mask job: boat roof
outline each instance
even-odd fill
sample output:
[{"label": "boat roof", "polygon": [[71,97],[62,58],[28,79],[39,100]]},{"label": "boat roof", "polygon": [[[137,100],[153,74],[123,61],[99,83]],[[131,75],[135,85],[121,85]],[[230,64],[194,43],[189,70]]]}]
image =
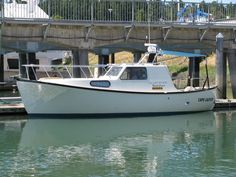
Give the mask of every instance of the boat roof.
[{"label": "boat roof", "polygon": [[206,57],[206,55],[194,53],[183,52],[175,51],[162,50],[161,53],[161,54],[170,55],[184,57]]}]

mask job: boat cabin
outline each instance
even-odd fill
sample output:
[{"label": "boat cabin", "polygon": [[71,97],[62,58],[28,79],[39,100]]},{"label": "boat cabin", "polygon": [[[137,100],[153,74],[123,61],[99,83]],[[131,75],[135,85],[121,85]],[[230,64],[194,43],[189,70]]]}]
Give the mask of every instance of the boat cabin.
[{"label": "boat cabin", "polygon": [[[109,87],[112,89],[126,90],[133,91],[143,91],[148,92],[146,91],[152,92],[161,91],[159,92],[173,91],[177,91],[172,81],[172,79],[168,69],[166,65],[158,64],[160,65],[146,64],[122,64],[124,65],[116,66],[111,66],[110,68],[104,76],[101,76],[97,79],[102,81],[106,80],[110,82]],[[91,85],[96,88],[96,85]]]}]

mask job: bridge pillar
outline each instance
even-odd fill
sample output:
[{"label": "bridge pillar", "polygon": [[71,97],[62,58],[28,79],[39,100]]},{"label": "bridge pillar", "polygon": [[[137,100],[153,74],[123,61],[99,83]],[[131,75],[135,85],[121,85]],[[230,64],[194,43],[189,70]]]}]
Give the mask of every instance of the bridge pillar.
[{"label": "bridge pillar", "polygon": [[[80,64],[79,61],[79,50],[72,50],[72,57],[73,55],[72,60],[72,65],[79,65]],[[76,67],[73,67],[72,72],[72,77],[76,78],[81,77],[80,73],[80,69]]]},{"label": "bridge pillar", "polygon": [[[37,64],[36,58],[36,54],[34,53],[28,53],[27,56],[27,61],[28,59],[27,64]],[[36,71],[36,67],[31,68],[30,66],[29,71],[29,76],[30,80],[36,80],[36,75],[35,77]]]},{"label": "bridge pillar", "polygon": [[[72,64],[75,65],[87,65],[89,64],[88,57],[88,50],[84,49],[79,49],[81,50],[72,50],[72,56],[73,54],[72,60]],[[88,68],[83,68],[82,67],[83,71],[78,67],[74,67],[72,71],[72,77],[76,78],[81,77],[85,77],[85,73],[86,75],[88,74],[87,69]]]},{"label": "bridge pillar", "polygon": [[224,52],[223,51],[224,36],[220,33],[216,36],[216,65],[215,63],[216,69],[216,84],[217,88],[216,93],[216,98],[221,99],[225,99],[226,97],[226,56]]},{"label": "bridge pillar", "polygon": [[4,82],[4,56],[2,53],[0,56],[0,82]]},{"label": "bridge pillar", "polygon": [[233,98],[236,98],[236,50],[231,49],[229,50],[228,51],[228,61],[230,73],[230,77],[232,88]]},{"label": "bridge pillar", "polygon": [[186,85],[190,86],[197,87],[199,86],[200,69],[200,65],[201,59],[198,57],[190,57],[189,60],[189,73],[188,84]]},{"label": "bridge pillar", "polygon": [[[99,55],[98,60],[99,65],[105,65],[109,63],[109,55]],[[106,68],[103,67],[101,68],[100,66],[98,75],[103,75],[105,71],[104,69]]]},{"label": "bridge pillar", "polygon": [[141,53],[139,52],[134,52],[133,55],[133,62],[136,63],[140,60],[141,56]]},{"label": "bridge pillar", "polygon": [[109,55],[99,55],[99,62],[97,63],[105,65],[109,63]]},{"label": "bridge pillar", "polygon": [[27,78],[26,69],[23,65],[27,64],[27,57],[26,53],[19,53],[19,77],[22,78]]}]

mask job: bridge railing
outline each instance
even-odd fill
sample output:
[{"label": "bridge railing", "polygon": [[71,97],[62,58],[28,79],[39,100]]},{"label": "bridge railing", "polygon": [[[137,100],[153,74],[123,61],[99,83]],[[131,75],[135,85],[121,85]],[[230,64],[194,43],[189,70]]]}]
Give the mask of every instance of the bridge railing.
[{"label": "bridge railing", "polygon": [[236,18],[236,3],[225,4],[214,1],[210,3],[177,2],[172,0],[167,1],[155,0],[102,0],[1,0],[1,19],[30,20],[38,21],[36,20],[51,21],[72,21],[70,22],[82,21],[94,23],[98,22],[115,23],[146,23],[149,21],[153,23],[174,22],[187,23],[191,22],[195,23],[208,23],[220,20],[227,20]]}]

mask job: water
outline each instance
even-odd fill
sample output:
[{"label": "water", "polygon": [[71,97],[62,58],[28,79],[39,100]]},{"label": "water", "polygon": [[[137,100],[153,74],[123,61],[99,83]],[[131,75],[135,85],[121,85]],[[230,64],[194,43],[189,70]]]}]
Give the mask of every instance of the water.
[{"label": "water", "polygon": [[16,90],[9,90],[7,91],[0,91],[0,97],[19,97],[20,95],[18,91]]},{"label": "water", "polygon": [[214,177],[221,177],[223,176],[232,177],[236,176],[236,113],[229,112],[225,113],[220,113],[206,112],[202,113],[172,116],[108,119],[67,119],[50,119],[50,117],[42,117],[45,119],[36,119],[22,120],[22,117],[13,117],[21,120],[10,121],[5,120],[0,123],[0,176],[20,176],[25,177],[29,176],[86,177],[115,177],[119,176],[126,177],[185,177],[194,176],[203,177],[207,176]]}]

